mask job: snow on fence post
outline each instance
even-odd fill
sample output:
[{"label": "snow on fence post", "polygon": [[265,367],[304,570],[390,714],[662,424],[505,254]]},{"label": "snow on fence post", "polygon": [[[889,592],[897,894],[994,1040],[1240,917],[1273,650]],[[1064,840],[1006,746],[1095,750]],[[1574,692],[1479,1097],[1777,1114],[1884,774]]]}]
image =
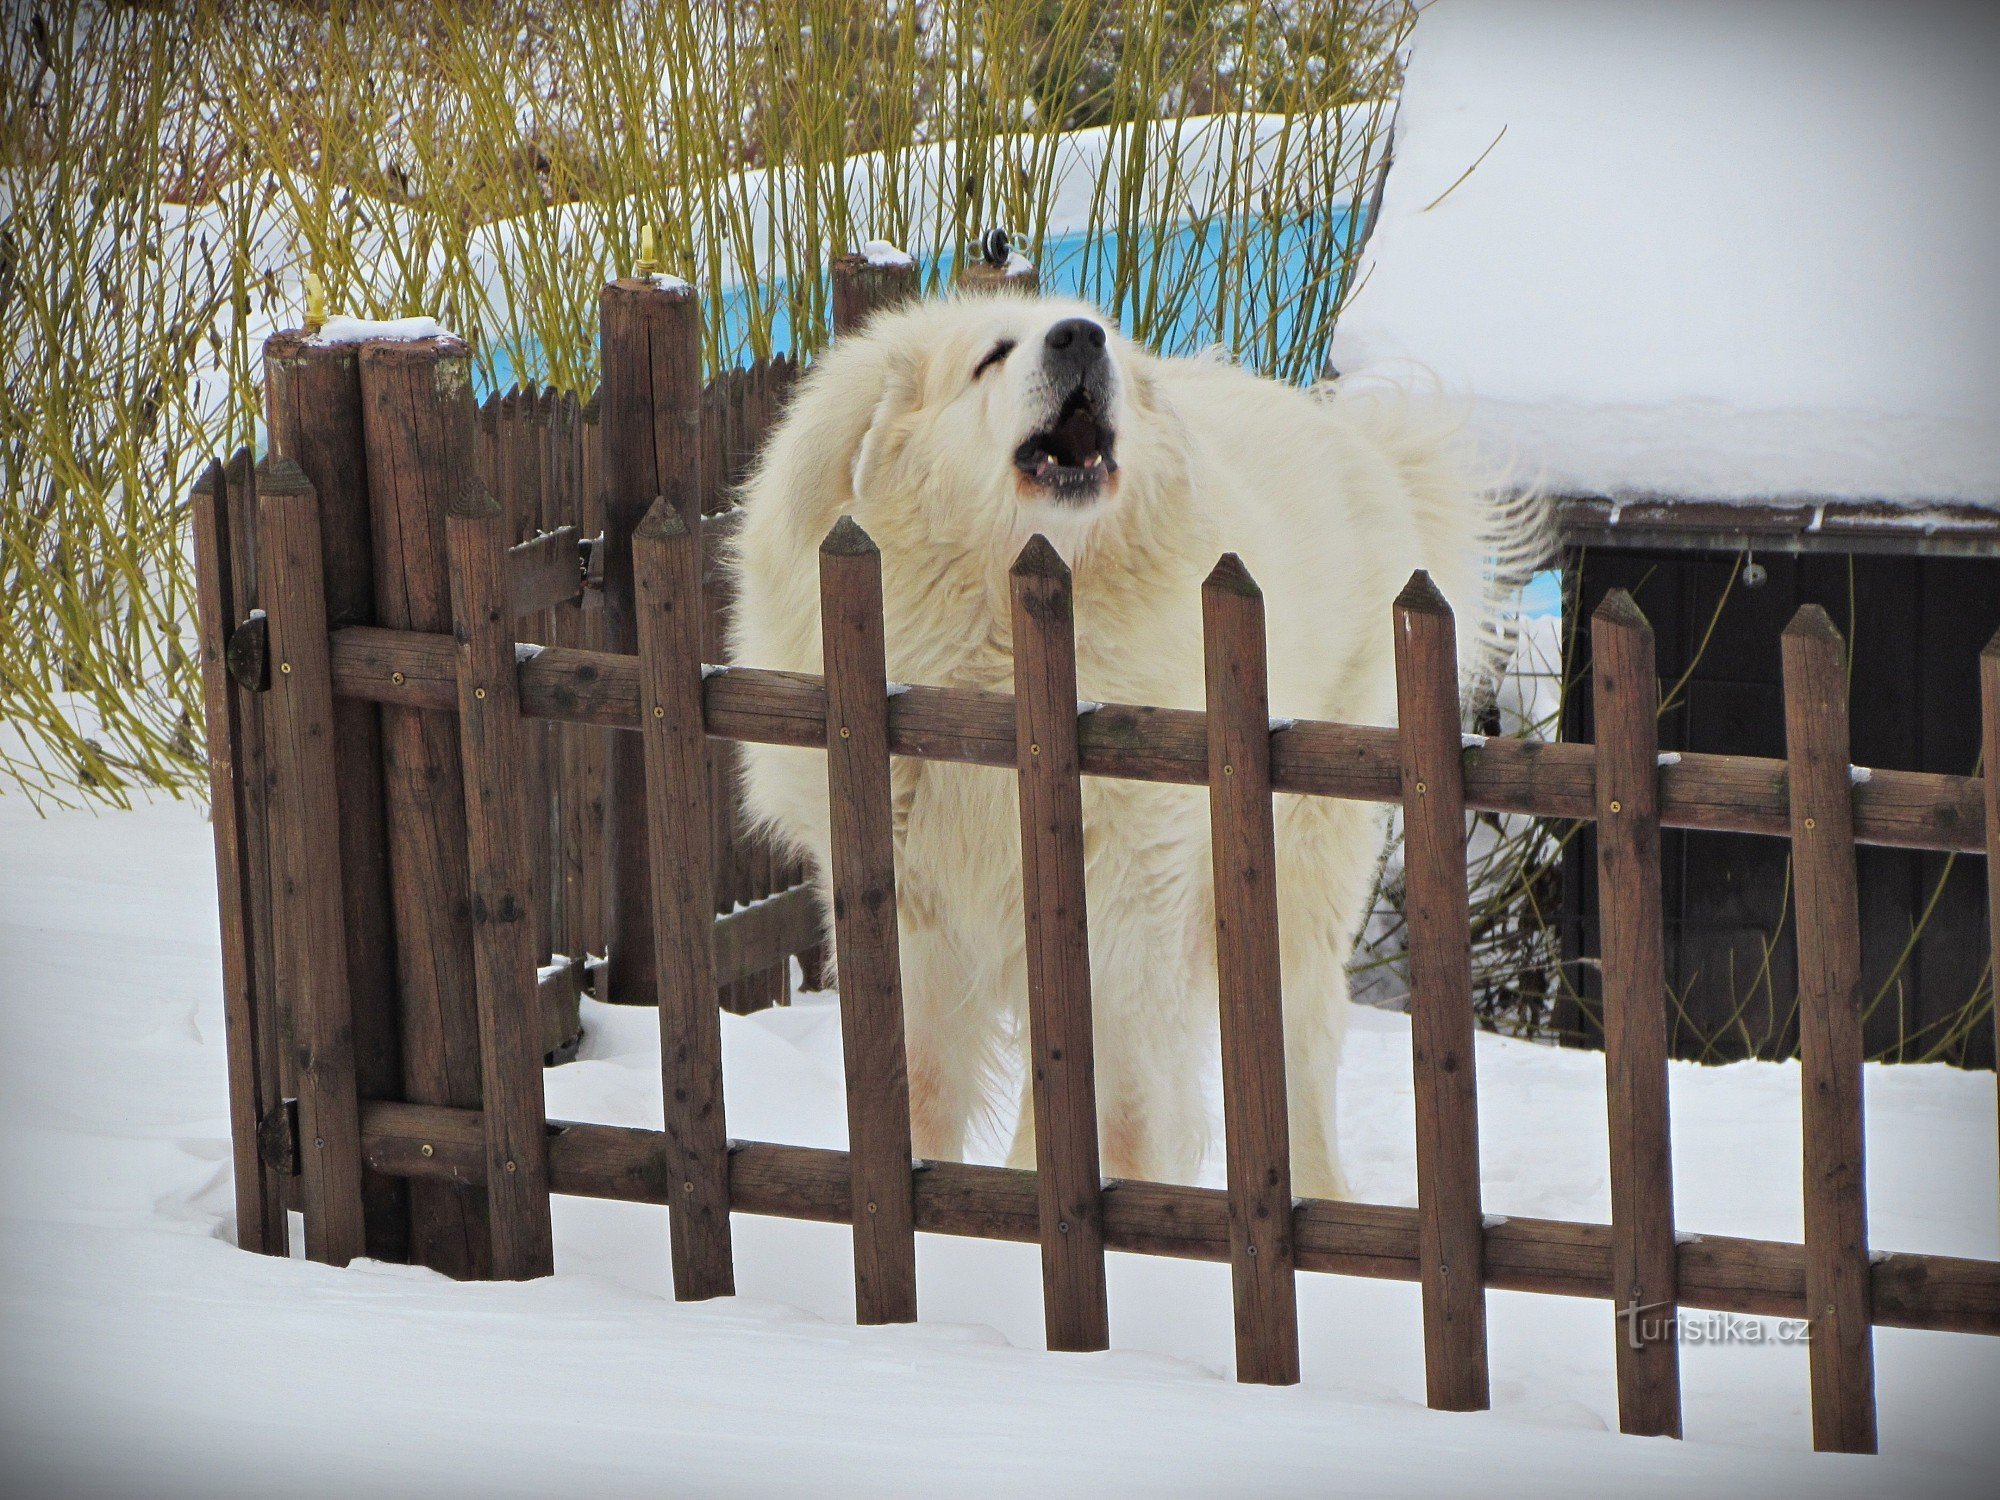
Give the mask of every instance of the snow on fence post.
[{"label": "snow on fence post", "polygon": [[651,902],[665,1107],[665,1158],[673,1284],[680,1301],[734,1294],[729,1194],[729,1150],[724,1109],[720,1027],[711,943],[715,920],[711,752],[704,720],[702,651],[703,607],[699,535],[664,497],[657,499],[634,535],[636,625],[639,656],[639,734],[646,776]]},{"label": "snow on fence post", "polygon": [[910,1111],[898,940],[888,742],[888,709],[880,552],[852,517],[842,517],[820,548],[833,901],[848,1117],[857,1319],[864,1324],[915,1320],[916,1302]]},{"label": "snow on fence post", "polygon": [[[605,488],[603,602],[605,650],[628,654],[637,650],[632,536],[656,497],[663,495],[698,536],[701,411],[701,307],[693,287],[676,279],[648,274],[622,278],[605,285],[600,299],[602,362],[600,393],[603,479]],[[607,973],[602,998],[633,1004],[657,1003],[650,911],[643,748],[635,735],[615,735],[612,743],[607,805]]]},{"label": "snow on fence post", "polygon": [[1219,560],[1202,588],[1210,809],[1230,1237],[1238,1381],[1291,1385],[1299,1379],[1294,1223],[1291,1187],[1263,595],[1235,553]]},{"label": "snow on fence post", "polygon": [[[376,596],[358,349],[353,343],[318,344],[301,330],[274,334],[263,346],[270,452],[296,462],[316,492],[320,520],[327,626],[332,629],[377,623]],[[384,822],[381,712],[372,704],[341,699],[334,703],[333,720],[348,983],[352,1001],[357,1088],[363,1098],[398,1098],[402,1083],[394,927],[391,911],[387,829]],[[409,1191],[401,1181],[370,1171],[363,1179],[369,1256],[399,1263],[410,1255]]]},{"label": "snow on fence post", "polygon": [[1870,1265],[1866,1216],[1863,1123],[1861,962],[1844,643],[1830,618],[1818,605],[1805,605],[1782,632],[1782,654],[1798,959],[1798,998],[1803,1119],[1805,1258],[1814,1444],[1817,1449],[1873,1453],[1876,1445]]},{"label": "snow on fence post", "polygon": [[283,1173],[262,1149],[262,1127],[283,1108],[277,1062],[278,1020],[269,972],[258,961],[253,933],[260,914],[268,933],[268,896],[262,881],[262,825],[258,826],[259,857],[251,857],[247,767],[241,764],[247,721],[257,714],[253,688],[235,680],[229,668],[230,641],[248,619],[248,610],[239,606],[230,511],[253,503],[247,489],[233,488],[219,463],[211,463],[195,486],[191,504],[213,841],[216,861],[227,1062],[238,1243],[242,1249],[281,1256],[289,1252]]},{"label": "snow on fence post", "polygon": [[1039,533],[1025,545],[1011,571],[1017,762],[1038,1206],[1047,1344],[1053,1350],[1087,1351],[1107,1349],[1109,1339],[1085,880],[1071,571]]},{"label": "snow on fence post", "polygon": [[[1979,666],[1982,700],[1982,745],[1985,797],[1985,838],[1989,933],[1989,957],[1996,993],[2000,995],[2000,630],[1982,651]],[[2000,1001],[1994,1003],[1992,1015],[1996,1058],[2000,1058]],[[1996,1084],[2000,1084],[2000,1073],[1996,1073]]]},{"label": "snow on fence post", "polygon": [[917,298],[919,287],[918,269],[914,259],[887,242],[871,241],[862,251],[840,255],[832,261],[832,332],[836,337],[856,332],[876,312]]},{"label": "snow on fence post", "polygon": [[1030,296],[1040,293],[1039,268],[1016,250],[1007,231],[996,227],[987,231],[981,238],[977,255],[960,259],[955,280],[962,289],[977,292],[1007,292]]},{"label": "snow on fence post", "polygon": [[298,1140],[307,1256],[338,1266],[367,1254],[351,1002],[347,979],[332,692],[318,509],[313,488],[298,465],[282,457],[266,459],[257,472],[259,560],[268,605],[271,681],[268,703],[272,776],[271,895],[279,993],[289,1008],[291,1045],[299,1092]]},{"label": "snow on fence post", "polygon": [[1427,573],[1418,570],[1395,601],[1394,613],[1415,1093],[1419,1239],[1428,1403],[1436,1409],[1483,1410],[1490,1405],[1483,1275],[1483,1223],[1478,1145],[1461,729],[1453,614]]},{"label": "snow on fence post", "polygon": [[1596,739],[1597,864],[1602,940],[1602,982],[1612,1216],[1612,1283],[1621,1431],[1679,1437],[1682,1429],[1677,1335],[1676,1242],[1669,1123],[1665,982],[1658,783],[1658,690],[1652,629],[1627,591],[1613,590],[1592,616],[1593,710]]},{"label": "snow on fence post", "polygon": [[[402,1098],[412,1103],[477,1109],[482,1098],[461,746],[457,714],[442,704],[438,708],[385,707],[382,712],[384,792],[402,1043]],[[360,345],[359,364],[373,539],[376,623],[390,629],[448,634],[453,626],[445,512],[474,466],[470,350],[454,337],[369,341]],[[410,1260],[461,1279],[491,1275],[485,1189],[457,1182],[412,1181]]]},{"label": "snow on fence post", "polygon": [[532,908],[538,889],[528,817],[547,806],[534,803],[528,768],[528,733],[518,703],[515,638],[502,507],[468,474],[446,520],[456,650],[458,714],[465,769],[463,778],[492,1270],[501,1279],[526,1279],[551,1274],[553,1268],[536,942]]}]

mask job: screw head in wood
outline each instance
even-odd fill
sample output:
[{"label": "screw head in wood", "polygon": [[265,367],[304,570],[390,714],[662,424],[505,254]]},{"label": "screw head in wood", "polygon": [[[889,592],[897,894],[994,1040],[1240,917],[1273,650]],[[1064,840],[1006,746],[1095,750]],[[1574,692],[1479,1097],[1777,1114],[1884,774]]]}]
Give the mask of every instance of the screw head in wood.
[{"label": "screw head in wood", "polygon": [[1816,828],[1816,818],[1809,816],[1804,819],[1804,827],[1809,830]]},{"label": "screw head in wood", "polygon": [[517,1172],[517,1163],[513,1160],[509,1160],[504,1163],[504,1168],[506,1172],[511,1174]]},{"label": "screw head in wood", "polygon": [[846,739],[850,738],[850,729],[846,726],[841,726],[838,732],[840,739]]},{"label": "screw head in wood", "polygon": [[424,1157],[428,1158],[434,1156],[434,1147],[429,1143],[425,1143],[420,1146],[420,1154]]},{"label": "screw head in wood", "polygon": [[1609,803],[1609,809],[1613,814],[1622,812],[1622,804],[1620,800],[1616,799],[1612,799]]},{"label": "screw head in wood", "polygon": [[280,673],[289,675],[293,669],[289,662],[280,662]]},{"label": "screw head in wood", "polygon": [[1422,796],[1426,794],[1427,789],[1424,781],[1420,780],[1415,783],[1414,790],[1417,795]]},{"label": "screw head in wood", "polygon": [[1069,1231],[1070,1226],[1067,1221],[1059,1221],[1057,1228],[1059,1233],[1066,1235]]},{"label": "screw head in wood", "polygon": [[1038,743],[1031,743],[1029,747],[1031,755],[1039,755],[1041,752],[1041,748]]},{"label": "screw head in wood", "polygon": [[866,1212],[872,1216],[878,1212],[878,1204],[872,1201],[866,1204]]},{"label": "screw head in wood", "polygon": [[401,671],[394,671],[391,675],[392,684],[399,686],[404,685],[406,681],[406,675]]},{"label": "screw head in wood", "polygon": [[324,1139],[320,1137],[316,1137],[314,1143],[315,1149],[324,1149],[325,1145]]},{"label": "screw head in wood", "polygon": [[482,700],[487,696],[486,691],[483,687],[475,687],[474,692],[474,698]]},{"label": "screw head in wood", "polygon": [[664,708],[661,706],[655,706],[652,710],[652,717],[656,719],[662,719],[664,716]]},{"label": "screw head in wood", "polygon": [[685,1194],[692,1194],[694,1190],[694,1184],[691,1180],[683,1182],[683,1190]]},{"label": "screw head in wood", "polygon": [[1224,776],[1233,776],[1233,765],[1229,764],[1225,764],[1222,769]]}]

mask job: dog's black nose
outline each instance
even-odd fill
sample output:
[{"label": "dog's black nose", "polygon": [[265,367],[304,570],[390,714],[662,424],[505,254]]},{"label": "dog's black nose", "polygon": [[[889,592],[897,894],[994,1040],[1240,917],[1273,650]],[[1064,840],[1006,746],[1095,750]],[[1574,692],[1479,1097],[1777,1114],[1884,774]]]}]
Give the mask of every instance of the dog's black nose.
[{"label": "dog's black nose", "polygon": [[1105,359],[1106,332],[1102,325],[1088,318],[1075,317],[1057,321],[1045,335],[1045,361],[1052,375],[1066,375],[1079,382]]}]

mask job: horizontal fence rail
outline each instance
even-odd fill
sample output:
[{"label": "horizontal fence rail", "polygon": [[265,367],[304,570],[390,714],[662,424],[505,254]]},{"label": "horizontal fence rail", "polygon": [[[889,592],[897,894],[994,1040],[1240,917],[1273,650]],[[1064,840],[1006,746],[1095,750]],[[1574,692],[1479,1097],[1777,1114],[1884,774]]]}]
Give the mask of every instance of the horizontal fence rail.
[{"label": "horizontal fence rail", "polygon": [[[1865,845],[1984,854],[1984,785],[1977,777],[1877,769],[1852,788],[1856,840]],[[1667,827],[1787,837],[1790,831],[1788,766],[1782,759],[1690,753],[1659,769],[1660,822]],[[1596,818],[1596,767],[1593,746],[1488,738],[1463,750],[1466,806],[1473,810],[1584,820]],[[1393,729],[1303,720],[1271,732],[1273,790],[1390,803],[1401,801],[1398,737]],[[1207,718],[1201,711],[1102,704],[1079,721],[1080,768],[1087,775],[1193,785],[1207,784]],[[891,754],[1013,769],[1017,764],[1015,712],[1011,696],[982,690],[910,686],[889,702]],[[456,704],[450,636],[357,627],[336,632],[331,651],[336,692],[385,704],[444,709]],[[703,688],[708,734],[753,743],[824,747],[826,694],[817,676],[733,667],[710,676]],[[532,716],[617,729],[638,729],[638,666],[631,656],[550,648],[521,665],[522,711]]]},{"label": "horizontal fence rail", "polygon": [[[1494,1216],[1482,1226],[1482,1271],[1487,1288],[1607,1300],[1612,1297],[1613,1231],[1606,1223]],[[1797,1243],[1683,1233],[1676,1246],[1676,1274],[1681,1305],[1747,1315],[1799,1319],[1807,1317],[1805,1249]],[[1932,1254],[1877,1252],[1870,1261],[1871,1318],[1877,1326],[2000,1335],[2000,1264]],[[1415,1282],[1421,1278],[1417,1208],[1308,1198],[1292,1207],[1296,1265],[1302,1271]],[[1113,1180],[1102,1191],[1105,1245],[1111,1250],[1227,1264],[1231,1254],[1227,1192],[1220,1189]],[[1035,1172],[1001,1167],[925,1161],[913,1170],[915,1227],[922,1232],[1035,1244],[1040,1236]],[[852,1223],[848,1152],[736,1140],[729,1145],[731,1211],[836,1224]],[[655,1204],[672,1203],[663,1133],[643,1128],[551,1121],[551,1188],[566,1195]],[[482,1124],[477,1112],[374,1101],[362,1109],[363,1144],[371,1168],[398,1176],[476,1182],[484,1169]]]}]

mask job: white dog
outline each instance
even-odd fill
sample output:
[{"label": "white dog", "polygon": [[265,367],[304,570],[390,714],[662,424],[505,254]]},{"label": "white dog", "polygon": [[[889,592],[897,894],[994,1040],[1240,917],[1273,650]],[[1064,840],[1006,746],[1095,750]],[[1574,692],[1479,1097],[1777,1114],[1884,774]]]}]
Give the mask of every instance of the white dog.
[{"label": "white dog", "polygon": [[[1452,428],[1406,397],[1289,388],[1212,359],[1162,359],[1128,342],[1093,308],[1070,302],[1004,296],[923,303],[880,316],[821,356],[797,389],[743,496],[732,661],[814,674],[822,669],[817,547],[840,516],[851,513],[881,548],[891,680],[1012,692],[1009,567],[1032,534],[1045,533],[1073,570],[1079,691],[1086,700],[1200,709],[1204,704],[1200,584],[1222,552],[1237,551],[1265,592],[1274,714],[1389,726],[1396,714],[1390,605],[1415,568],[1426,568],[1459,613],[1462,660],[1473,672],[1491,665],[1498,605],[1535,551],[1538,506],[1490,502],[1449,440]],[[1191,1182],[1213,1135],[1203,1082],[1217,1052],[1218,1009],[1206,789],[1090,777],[1084,783],[1087,900],[1103,1164],[1108,1176]],[[960,1159],[969,1124],[1025,1033],[1026,987],[1016,779],[1008,770],[899,758],[892,765],[900,937],[915,1151],[926,1158]],[[1345,967],[1384,843],[1384,810],[1362,802],[1286,795],[1275,800],[1294,1191],[1314,1197],[1344,1194],[1333,1127],[1333,1090],[1348,998]],[[830,840],[824,755],[796,748],[746,746],[745,797],[753,815],[826,874]],[[1033,1165],[1033,1110],[1022,1098],[1011,1163]]]}]

